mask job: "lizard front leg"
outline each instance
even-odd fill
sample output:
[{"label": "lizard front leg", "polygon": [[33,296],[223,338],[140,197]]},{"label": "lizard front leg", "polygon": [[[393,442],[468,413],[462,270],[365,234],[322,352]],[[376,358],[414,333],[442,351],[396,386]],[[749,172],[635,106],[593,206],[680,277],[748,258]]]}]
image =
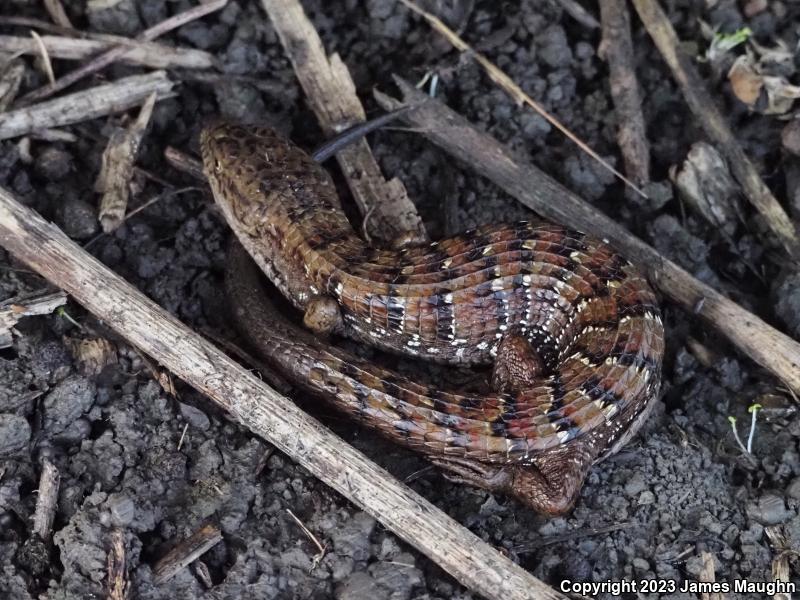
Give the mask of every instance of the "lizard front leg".
[{"label": "lizard front leg", "polygon": [[318,295],[311,298],[308,302],[305,309],[303,320],[304,325],[309,329],[314,332],[321,335],[328,335],[341,330],[343,326],[343,321],[339,304],[333,297],[325,295]]},{"label": "lizard front leg", "polygon": [[509,332],[504,335],[498,348],[493,368],[492,379],[492,387],[499,392],[511,393],[532,387],[536,379],[541,377],[545,368],[543,359],[526,338],[517,333]]}]

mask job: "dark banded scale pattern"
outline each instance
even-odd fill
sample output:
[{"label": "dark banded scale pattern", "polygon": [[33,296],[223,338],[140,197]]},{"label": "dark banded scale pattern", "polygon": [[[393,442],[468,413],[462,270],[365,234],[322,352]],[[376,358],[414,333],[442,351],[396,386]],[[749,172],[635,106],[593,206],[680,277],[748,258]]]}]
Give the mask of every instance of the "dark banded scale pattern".
[{"label": "dark banded scale pattern", "polygon": [[231,278],[227,285],[238,306],[249,312],[243,326],[269,360],[303,387],[335,399],[338,405],[410,447],[426,452],[461,456],[491,463],[523,463],[535,455],[566,443],[587,432],[607,432],[609,443],[613,443],[626,419],[633,419],[643,408],[659,382],[661,341],[658,317],[629,317],[620,328],[625,333],[599,364],[587,365],[590,360],[577,350],[551,374],[545,377],[534,387],[513,393],[473,394],[445,390],[413,381],[336,349],[281,319],[255,289],[254,276],[242,264],[234,265],[237,277]]},{"label": "dark banded scale pattern", "polygon": [[[482,227],[432,244],[398,250],[375,249],[357,236],[344,215],[328,174],[294,145],[270,130],[222,124],[205,129],[201,138],[204,166],[216,199],[238,239],[282,293],[302,310],[313,296],[328,294],[340,303],[346,334],[387,350],[451,364],[490,364],[502,340],[511,334],[530,340],[546,370],[524,389],[482,396],[434,389],[362,363],[311,338],[303,341],[274,320],[258,330],[261,350],[296,382],[328,397],[402,443],[433,456],[462,458],[488,464],[535,464],[545,473],[550,466],[536,461],[551,455],[563,462],[588,463],[615,449],[658,390],[663,349],[663,328],[655,295],[638,270],[603,242],[552,224],[523,222]],[[579,444],[582,450],[570,459],[561,455]]]}]

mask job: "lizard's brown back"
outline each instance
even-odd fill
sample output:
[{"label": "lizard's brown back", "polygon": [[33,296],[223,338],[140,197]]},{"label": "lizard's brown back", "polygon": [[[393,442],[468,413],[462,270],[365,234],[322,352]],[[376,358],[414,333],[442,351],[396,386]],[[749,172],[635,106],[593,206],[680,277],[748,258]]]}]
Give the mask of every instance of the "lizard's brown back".
[{"label": "lizard's brown back", "polygon": [[347,333],[382,349],[450,364],[489,364],[506,332],[521,333],[537,348],[549,370],[561,365],[571,372],[606,361],[639,363],[643,355],[660,362],[657,348],[639,347],[661,339],[661,326],[656,298],[641,272],[603,242],[552,224],[525,222],[487,226],[423,246],[394,250],[373,247],[357,236],[341,208],[328,172],[273,130],[222,123],[205,129],[201,138],[204,166],[216,199],[241,242],[277,286],[298,308],[304,308],[312,296],[328,293],[340,303]]}]

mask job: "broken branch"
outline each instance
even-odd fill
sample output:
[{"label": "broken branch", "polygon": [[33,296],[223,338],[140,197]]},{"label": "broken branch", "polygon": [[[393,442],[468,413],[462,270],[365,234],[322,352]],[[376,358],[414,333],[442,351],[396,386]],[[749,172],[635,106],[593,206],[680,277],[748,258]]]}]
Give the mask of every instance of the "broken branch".
[{"label": "broken branch", "polygon": [[102,85],[27,107],[0,114],[0,140],[29,134],[33,131],[68,125],[127,110],[142,104],[145,99],[153,93],[157,93],[157,99],[163,99],[171,96],[174,83],[167,78],[165,71],[157,71],[143,75],[136,75],[120,79],[112,83]]}]

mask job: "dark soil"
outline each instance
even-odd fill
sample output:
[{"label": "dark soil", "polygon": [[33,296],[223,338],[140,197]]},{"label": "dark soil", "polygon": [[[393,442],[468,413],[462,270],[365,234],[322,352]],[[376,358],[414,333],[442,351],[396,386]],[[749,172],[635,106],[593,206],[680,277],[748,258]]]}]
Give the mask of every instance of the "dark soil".
[{"label": "dark soil", "polygon": [[[270,445],[230,422],[202,395],[179,384],[179,401],[161,390],[141,357],[73,302],[66,314],[23,320],[13,347],[0,351],[0,598],[79,599],[105,597],[106,559],[113,528],[122,529],[135,598],[325,598],[391,600],[474,597],[445,573],[277,451],[259,468]],[[662,404],[641,434],[620,454],[593,469],[575,510],[565,518],[545,519],[507,498],[450,483],[418,457],[350,424],[335,412],[299,395],[297,399],[344,437],[465,525],[548,583],[655,578],[697,581],[703,550],[714,555],[717,580],[765,580],[779,551],[770,546],[764,528],[780,524],[792,548],[800,548],[800,418],[781,384],[684,312],[666,305],[668,341]],[[800,336],[800,277],[746,205],[733,237],[727,238],[676,198],[646,205],[627,198],[622,186],[539,117],[515,106],[477,68],[394,0],[308,0],[303,2],[329,50],[342,54],[370,111],[372,88],[391,90],[391,72],[416,82],[430,69],[439,74],[438,94],[446,102],[697,275],[791,335]],[[221,287],[226,226],[203,189],[166,197],[130,219],[115,233],[98,237],[94,183],[107,138],[123,117],[71,126],[76,143],[32,141],[28,152],[18,139],[0,143],[0,183],[68,233],[117,272],[196,330],[230,334]],[[309,148],[322,138],[273,30],[257,1],[234,0],[222,11],[184,27],[164,40],[215,52],[227,77],[216,85],[197,81],[192,73],[173,73],[179,94],[158,104],[137,165],[179,187],[195,184],[167,166],[161,155],[168,144],[195,153],[203,118],[219,115],[276,126]],[[453,26],[603,156],[620,165],[605,63],[598,58],[599,32],[576,23],[555,1],[455,2],[438,3]],[[383,131],[371,137],[385,174],[402,178],[434,237],[483,223],[529,217],[529,211],[412,132]],[[634,17],[637,72],[643,89],[655,180],[665,181],[669,167],[682,162],[693,142],[704,139],[648,37]],[[728,33],[748,24],[761,44],[796,47],[800,30],[800,3],[775,1],[747,20],[742,2],[665,2],[680,35],[702,54],[707,44],[700,32],[699,19]],[[726,81],[709,73],[708,84],[746,148],[780,198],[800,217],[800,161],[781,149],[782,120],[749,113],[732,95]],[[84,1],[66,0],[67,12],[77,28],[131,35],[191,5],[188,0],[122,0],[112,8],[87,14]],[[168,550],[208,521],[220,527],[225,539],[202,557],[214,586],[207,590],[193,565],[164,585],[154,586],[152,567]],[[42,457],[54,461],[62,476],[52,547],[42,547],[30,534]],[[106,335],[118,345],[119,361],[96,375],[84,375],[64,339],[93,336]],[[46,284],[0,249],[0,299],[43,288]],[[748,407],[757,400],[767,407],[759,416],[752,457],[745,457],[734,441],[728,416],[737,416],[743,437],[749,429]],[[47,18],[38,0],[4,0],[1,12]],[[132,209],[166,190],[158,181],[139,175]],[[288,508],[328,547],[323,558],[287,513]],[[28,56],[24,91],[47,82]],[[142,69],[119,65],[106,69],[102,78],[113,79]],[[401,360],[401,369],[419,374],[419,365]],[[75,65],[55,60],[57,74]],[[663,598],[695,598],[695,594],[663,594]],[[28,35],[26,27],[3,32]]]}]

